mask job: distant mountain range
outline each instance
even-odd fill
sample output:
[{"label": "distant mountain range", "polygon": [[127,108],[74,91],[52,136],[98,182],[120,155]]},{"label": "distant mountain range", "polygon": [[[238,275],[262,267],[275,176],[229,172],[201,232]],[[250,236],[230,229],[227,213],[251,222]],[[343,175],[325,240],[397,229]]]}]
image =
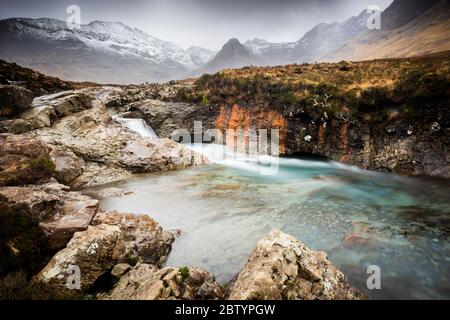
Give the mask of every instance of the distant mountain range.
[{"label": "distant mountain range", "polygon": [[161,81],[182,78],[211,59],[215,53],[203,48],[194,47],[184,50],[175,44],[153,37],[138,29],[116,22],[107,22],[95,21],[85,25],[81,25],[81,29],[69,30],[65,22],[53,19],[34,19],[14,18],[0,21],[0,57],[4,59],[35,69],[48,74],[71,80],[89,80],[102,83],[139,83],[147,81]]},{"label": "distant mountain range", "polygon": [[138,29],[127,26],[121,23],[95,21],[74,30],[68,29],[65,22],[52,19],[35,19],[13,18],[0,21],[0,58],[20,64],[63,79],[81,81],[87,80],[102,83],[140,83],[148,81],[164,81],[211,73],[227,68],[238,68],[249,65],[274,65],[322,61],[357,60],[391,57],[406,57],[450,50],[450,0],[396,0],[382,13],[380,30],[368,30],[367,25],[369,14],[365,11],[342,22],[322,23],[318,24],[297,41],[285,43],[272,43],[263,39],[254,39],[242,43],[237,39],[230,39],[218,53],[204,48],[194,47],[185,50],[173,43],[153,37]]}]

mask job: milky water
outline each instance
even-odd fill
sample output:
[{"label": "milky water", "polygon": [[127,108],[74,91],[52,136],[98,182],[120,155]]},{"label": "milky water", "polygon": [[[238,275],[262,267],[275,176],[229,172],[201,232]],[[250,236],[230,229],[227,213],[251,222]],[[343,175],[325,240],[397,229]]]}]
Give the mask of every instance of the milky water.
[{"label": "milky water", "polygon": [[[325,251],[331,261],[347,275],[352,285],[365,292],[370,298],[407,299],[450,299],[450,245],[449,241],[450,219],[450,188],[447,183],[428,180],[405,178],[393,175],[365,171],[337,163],[297,159],[280,159],[278,173],[274,175],[261,175],[261,168],[277,168],[274,162],[257,163],[255,159],[240,158],[224,160],[217,157],[218,147],[212,145],[203,151],[215,164],[154,175],[145,175],[95,189],[117,187],[134,193],[119,197],[109,197],[101,200],[101,207],[105,210],[116,210],[148,214],[167,229],[179,229],[183,233],[175,242],[167,264],[174,266],[202,266],[214,273],[220,282],[226,283],[242,268],[255,243],[272,229],[277,228],[298,238],[311,249]],[[378,265],[381,270],[381,290],[368,290],[366,285],[367,275],[366,270],[369,265]]]}]

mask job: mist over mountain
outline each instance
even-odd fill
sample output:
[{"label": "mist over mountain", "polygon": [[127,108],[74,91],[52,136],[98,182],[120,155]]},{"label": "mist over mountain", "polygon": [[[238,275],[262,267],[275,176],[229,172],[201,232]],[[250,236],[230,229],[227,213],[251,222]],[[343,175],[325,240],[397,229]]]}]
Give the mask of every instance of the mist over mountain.
[{"label": "mist over mountain", "polygon": [[175,44],[149,35],[139,29],[130,27],[120,22],[109,22],[95,21],[72,30],[67,27],[65,22],[49,18],[36,19],[12,18],[0,21],[0,58],[68,80],[123,84],[128,83],[160,82],[198,76],[204,73],[213,73],[223,69],[247,66],[280,65],[285,64],[345,60],[358,60],[393,57],[406,57],[450,50],[450,6],[448,0],[396,0],[381,14],[382,30],[369,30],[366,25],[370,15],[365,9],[359,15],[348,18],[342,22],[319,23],[294,42],[274,43],[258,37],[242,43],[236,38],[232,38],[217,52],[194,46],[186,50]]},{"label": "mist over mountain", "polygon": [[198,67],[211,59],[213,52],[202,48],[192,48],[184,50],[176,44],[153,37],[138,29],[130,27],[118,22],[109,22],[95,21],[74,30],[69,29],[65,22],[53,19],[27,19],[17,18],[0,21],[0,57],[43,72],[69,80],[88,80],[103,83],[139,83],[149,81],[165,81],[184,77],[193,69]]},{"label": "mist over mountain", "polygon": [[406,57],[450,50],[450,8],[448,0],[395,0],[381,15],[381,21],[382,25],[380,30],[369,30],[366,24],[371,15],[365,10],[358,15],[341,22],[327,23],[319,23],[296,42],[280,43],[271,43],[264,39],[255,38],[244,43],[245,49],[252,54],[242,54],[238,57],[225,46],[219,53],[221,62],[213,70],[218,70],[226,68],[234,68],[243,66],[243,55],[248,61],[247,65],[259,65],[263,63],[269,65],[277,65],[295,63],[307,63],[325,61],[352,60],[359,60],[394,57]]},{"label": "mist over mountain", "polygon": [[244,66],[253,65],[261,65],[266,64],[262,56],[254,53],[250,50],[237,39],[233,38],[228,41],[217,54],[215,57],[199,70],[202,73],[213,73],[223,69],[232,68],[239,68]]},{"label": "mist over mountain", "polygon": [[324,55],[332,50],[336,49],[352,37],[366,30],[366,22],[369,16],[364,10],[358,16],[350,18],[341,23],[337,22],[328,24],[322,23],[317,25],[296,42],[288,43],[271,43],[262,39],[254,39],[245,43],[251,52],[262,57],[267,63],[273,65],[280,64],[297,63],[312,62],[320,60]]}]

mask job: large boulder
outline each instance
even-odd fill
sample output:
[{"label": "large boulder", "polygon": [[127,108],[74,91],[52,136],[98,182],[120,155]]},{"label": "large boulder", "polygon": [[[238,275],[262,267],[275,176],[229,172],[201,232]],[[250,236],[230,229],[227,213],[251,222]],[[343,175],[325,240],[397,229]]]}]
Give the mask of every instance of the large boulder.
[{"label": "large boulder", "polygon": [[50,150],[43,142],[36,138],[32,138],[27,136],[21,135],[4,134],[0,134],[0,155],[11,154],[22,155],[26,157],[31,158],[44,157],[48,155]]},{"label": "large boulder", "polygon": [[37,283],[53,291],[68,291],[66,285],[73,273],[71,268],[75,266],[79,268],[81,273],[81,286],[78,292],[85,292],[94,288],[96,282],[101,276],[109,273],[115,265],[122,263],[131,263],[144,262],[159,265],[165,260],[171,248],[171,244],[174,240],[174,235],[164,231],[154,220],[146,216],[137,216],[130,214],[120,214],[116,212],[109,213],[99,213],[85,231],[76,233],[64,249],[58,252],[36,278]]},{"label": "large boulder", "polygon": [[38,224],[48,237],[52,249],[60,249],[64,247],[72,237],[74,233],[87,229],[92,219],[98,210],[99,204],[98,200],[82,195],[77,192],[68,192],[60,195],[60,199],[63,201],[63,205],[57,214],[49,217]]},{"label": "large boulder", "polygon": [[82,174],[85,168],[85,163],[83,159],[77,156],[68,148],[61,146],[51,146],[52,150],[50,153],[50,156],[55,165],[55,172],[54,176],[59,182],[65,184],[69,184],[78,177]]},{"label": "large boulder", "polygon": [[8,202],[12,210],[18,215],[24,215],[31,221],[37,224],[47,218],[56,215],[61,210],[62,202],[59,197],[46,191],[39,187],[13,187],[0,187],[0,193]]},{"label": "large boulder", "polygon": [[324,252],[311,251],[295,238],[274,229],[270,234],[258,241],[244,268],[239,274],[236,281],[230,287],[229,299],[236,300],[276,300],[280,299],[325,300],[362,299],[362,294],[349,285],[344,274],[331,264]]},{"label": "large boulder", "polygon": [[32,128],[34,129],[46,127],[49,127],[57,118],[55,110],[52,106],[47,106],[45,105],[43,106],[34,107],[26,111],[20,115],[20,119],[21,118],[31,123]]},{"label": "large boulder", "polygon": [[38,225],[43,232],[47,237],[50,248],[57,250],[63,248],[69,241],[75,232],[86,230],[97,211],[99,205],[98,200],[85,196],[78,192],[69,192],[67,187],[56,183],[49,183],[41,185],[32,185],[20,187],[0,187],[0,194],[8,203],[14,214],[22,216],[35,225]]},{"label": "large boulder", "polygon": [[88,109],[92,108],[93,104],[94,97],[88,94],[81,91],[68,91],[59,93],[40,97],[36,98],[33,102],[33,107],[49,106],[53,108],[56,114],[59,118],[75,113]]},{"label": "large boulder", "polygon": [[138,139],[127,142],[125,146],[122,150],[122,154],[118,160],[120,164],[125,166],[134,172],[148,172],[178,169],[190,166],[193,164],[198,164],[207,163],[207,159],[184,147],[184,146],[169,139],[154,139],[150,140],[142,139]]},{"label": "large boulder", "polygon": [[191,268],[184,267],[180,268],[167,267],[160,270],[153,265],[143,264],[138,264],[121,278],[109,294],[98,295],[100,299],[111,300],[160,300],[175,299],[190,300],[199,299],[203,300],[210,299],[223,299],[224,295],[223,289],[216,281],[214,276],[205,269],[195,267]]},{"label": "large boulder", "polygon": [[105,224],[118,226],[122,232],[126,249],[126,255],[128,260],[135,261],[139,260],[143,262],[160,266],[165,262],[171,250],[171,245],[175,239],[175,235],[171,232],[163,230],[159,224],[147,215],[136,215],[128,213],[123,214],[116,211],[106,213],[101,212],[96,215],[91,224],[95,226]]},{"label": "large boulder", "polygon": [[24,111],[30,108],[33,100],[33,93],[25,88],[15,85],[0,85],[0,117],[13,117],[18,115]]},{"label": "large boulder", "polygon": [[71,290],[67,286],[73,273],[73,267],[80,268],[80,287],[81,291],[87,291],[95,282],[100,276],[113,267],[116,263],[124,258],[125,248],[121,239],[121,232],[119,227],[105,224],[94,227],[90,227],[85,231],[76,233],[67,245],[67,247],[57,253],[37,276],[36,280],[38,284],[51,290],[58,291],[62,291]]},{"label": "large boulder", "polygon": [[40,182],[48,179],[53,175],[55,166],[49,156],[50,149],[47,145],[38,139],[22,135],[0,134],[0,186],[15,185],[21,185]]}]

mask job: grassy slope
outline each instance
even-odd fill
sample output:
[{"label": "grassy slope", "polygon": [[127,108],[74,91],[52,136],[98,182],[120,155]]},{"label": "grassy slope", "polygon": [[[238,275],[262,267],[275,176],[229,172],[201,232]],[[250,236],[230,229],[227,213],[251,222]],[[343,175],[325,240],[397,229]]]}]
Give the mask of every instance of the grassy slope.
[{"label": "grassy slope", "polygon": [[87,82],[78,83],[74,82],[61,80],[55,77],[47,76],[31,69],[22,67],[14,63],[7,62],[3,60],[0,60],[0,84],[7,84],[11,82],[17,83],[33,92],[35,96],[67,90],[77,89],[89,86],[93,86],[97,84]]},{"label": "grassy slope", "polygon": [[193,89],[183,89],[178,92],[178,100],[208,104],[217,106],[238,104],[244,106],[258,106],[293,112],[312,108],[336,117],[354,120],[370,112],[395,107],[405,111],[404,116],[418,117],[437,108],[447,108],[450,92],[450,51],[428,56],[404,59],[391,59],[357,62],[350,62],[292,65],[272,67],[250,67],[234,70],[225,70],[214,75],[205,75],[197,80]]},{"label": "grassy slope", "polygon": [[411,57],[450,50],[450,12],[448,4],[441,3],[419,17],[404,25],[393,29],[388,28],[379,30],[374,30],[358,35],[340,48],[328,54],[325,59],[329,61],[337,61],[345,59],[354,61],[387,58]]}]

